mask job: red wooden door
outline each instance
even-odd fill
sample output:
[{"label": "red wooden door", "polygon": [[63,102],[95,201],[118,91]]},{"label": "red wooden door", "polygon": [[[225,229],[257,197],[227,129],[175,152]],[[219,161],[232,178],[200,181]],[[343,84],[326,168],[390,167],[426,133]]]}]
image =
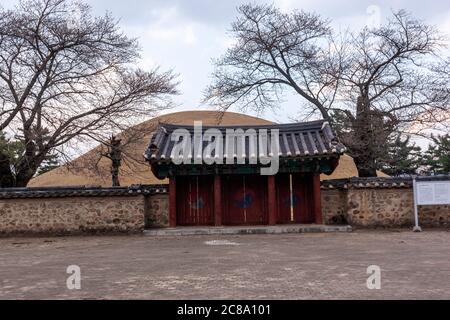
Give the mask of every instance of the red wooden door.
[{"label": "red wooden door", "polygon": [[186,176],[184,177],[177,177],[177,225],[185,226],[204,225],[211,225],[214,223],[213,212],[213,176]]},{"label": "red wooden door", "polygon": [[278,216],[277,223],[314,223],[314,214],[312,206],[312,176],[308,174],[278,174],[276,178],[277,192]]},{"label": "red wooden door", "polygon": [[223,187],[224,191],[223,200],[224,206],[223,215],[223,224],[228,225],[253,225],[268,224],[267,203],[266,188],[267,190],[267,177],[256,175],[231,175],[223,177]]}]

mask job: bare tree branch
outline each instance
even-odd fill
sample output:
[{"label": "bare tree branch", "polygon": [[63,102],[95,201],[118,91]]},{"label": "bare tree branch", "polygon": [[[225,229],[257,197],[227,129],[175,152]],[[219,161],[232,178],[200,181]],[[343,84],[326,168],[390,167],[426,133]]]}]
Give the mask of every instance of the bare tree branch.
[{"label": "bare tree branch", "polygon": [[[0,131],[21,132],[25,145],[25,152],[17,168],[16,185],[25,186],[33,176],[46,155],[72,141],[103,136],[105,132],[110,135],[125,129],[145,117],[150,117],[169,106],[169,97],[176,93],[176,76],[172,71],[162,72],[157,68],[147,71],[136,68],[135,64],[139,58],[139,47],[137,41],[126,36],[119,30],[117,21],[108,14],[101,17],[93,17],[88,4],[67,0],[24,0],[13,10],[0,10],[0,127]],[[73,21],[74,11],[79,20]]]}]

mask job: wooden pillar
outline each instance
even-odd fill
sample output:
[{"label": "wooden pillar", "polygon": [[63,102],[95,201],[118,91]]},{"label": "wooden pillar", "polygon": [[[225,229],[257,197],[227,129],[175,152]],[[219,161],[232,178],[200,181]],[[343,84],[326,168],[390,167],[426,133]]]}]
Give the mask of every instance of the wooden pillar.
[{"label": "wooden pillar", "polygon": [[269,225],[275,225],[277,221],[277,213],[276,194],[275,177],[273,174],[272,176],[268,176],[267,192],[268,202],[268,213],[269,217],[268,221]]},{"label": "wooden pillar", "polygon": [[322,224],[323,222],[322,214],[321,201],[320,177],[318,173],[313,175],[313,203],[313,207],[315,219],[315,223],[318,224]]},{"label": "wooden pillar", "polygon": [[174,177],[170,177],[169,180],[169,227],[176,227],[177,223],[177,206],[176,185],[176,178]]},{"label": "wooden pillar", "polygon": [[221,226],[222,224],[222,202],[221,181],[221,176],[219,175],[215,175],[214,180],[214,222],[215,226]]}]

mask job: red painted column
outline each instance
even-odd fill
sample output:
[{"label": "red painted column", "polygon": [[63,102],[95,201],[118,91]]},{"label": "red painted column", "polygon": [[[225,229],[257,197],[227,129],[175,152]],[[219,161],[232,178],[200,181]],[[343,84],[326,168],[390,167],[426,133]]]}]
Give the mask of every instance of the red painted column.
[{"label": "red painted column", "polygon": [[169,180],[169,227],[176,227],[177,223],[176,219],[177,215],[177,203],[176,198],[177,200],[176,191],[176,181],[175,177],[170,177]]},{"label": "red painted column", "polygon": [[268,194],[267,192],[268,199],[268,203],[269,225],[275,225],[277,221],[277,213],[276,196],[275,177],[273,174],[272,176],[268,176],[268,182],[267,186]]},{"label": "red painted column", "polygon": [[321,201],[320,177],[320,174],[314,174],[313,177],[313,207],[315,219],[315,223],[318,224],[322,224],[323,222],[322,214]]},{"label": "red painted column", "polygon": [[221,176],[219,175],[215,175],[214,180],[214,222],[215,226],[221,226],[222,224],[222,202],[221,181]]}]

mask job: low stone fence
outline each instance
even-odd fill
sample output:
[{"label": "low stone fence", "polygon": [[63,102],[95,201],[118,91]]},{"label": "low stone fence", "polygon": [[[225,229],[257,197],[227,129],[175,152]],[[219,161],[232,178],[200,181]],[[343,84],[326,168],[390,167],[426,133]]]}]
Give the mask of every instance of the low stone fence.
[{"label": "low stone fence", "polygon": [[[111,188],[89,187],[51,188],[0,189],[0,236],[19,235],[59,235],[91,233],[139,233],[145,228],[168,227],[168,185],[152,185]],[[414,215],[412,181],[408,178],[353,178],[349,179],[322,181],[322,209],[325,224],[349,224],[355,227],[382,227],[386,228],[411,227],[414,223]],[[450,227],[450,205],[419,206],[419,216],[421,227]]]},{"label": "low stone fence", "polygon": [[[383,227],[387,228],[404,227],[410,227],[414,225],[414,208],[412,183],[412,178],[350,178],[352,179],[332,180],[322,182],[322,207],[324,222],[328,224],[349,224],[356,227]],[[419,206],[419,221],[421,226],[428,227],[450,227],[450,205],[437,205],[435,206]],[[430,180],[450,179],[448,177],[426,177]]]},{"label": "low stone fence", "polygon": [[13,189],[0,189],[0,235],[4,236],[11,235],[58,235],[91,233],[137,233],[142,231],[146,224],[152,223],[145,218],[161,215],[161,210],[168,210],[161,205],[161,208],[155,206],[154,199],[163,198],[167,191],[166,186],[133,186],[126,188],[75,187],[71,188],[35,188]]}]

